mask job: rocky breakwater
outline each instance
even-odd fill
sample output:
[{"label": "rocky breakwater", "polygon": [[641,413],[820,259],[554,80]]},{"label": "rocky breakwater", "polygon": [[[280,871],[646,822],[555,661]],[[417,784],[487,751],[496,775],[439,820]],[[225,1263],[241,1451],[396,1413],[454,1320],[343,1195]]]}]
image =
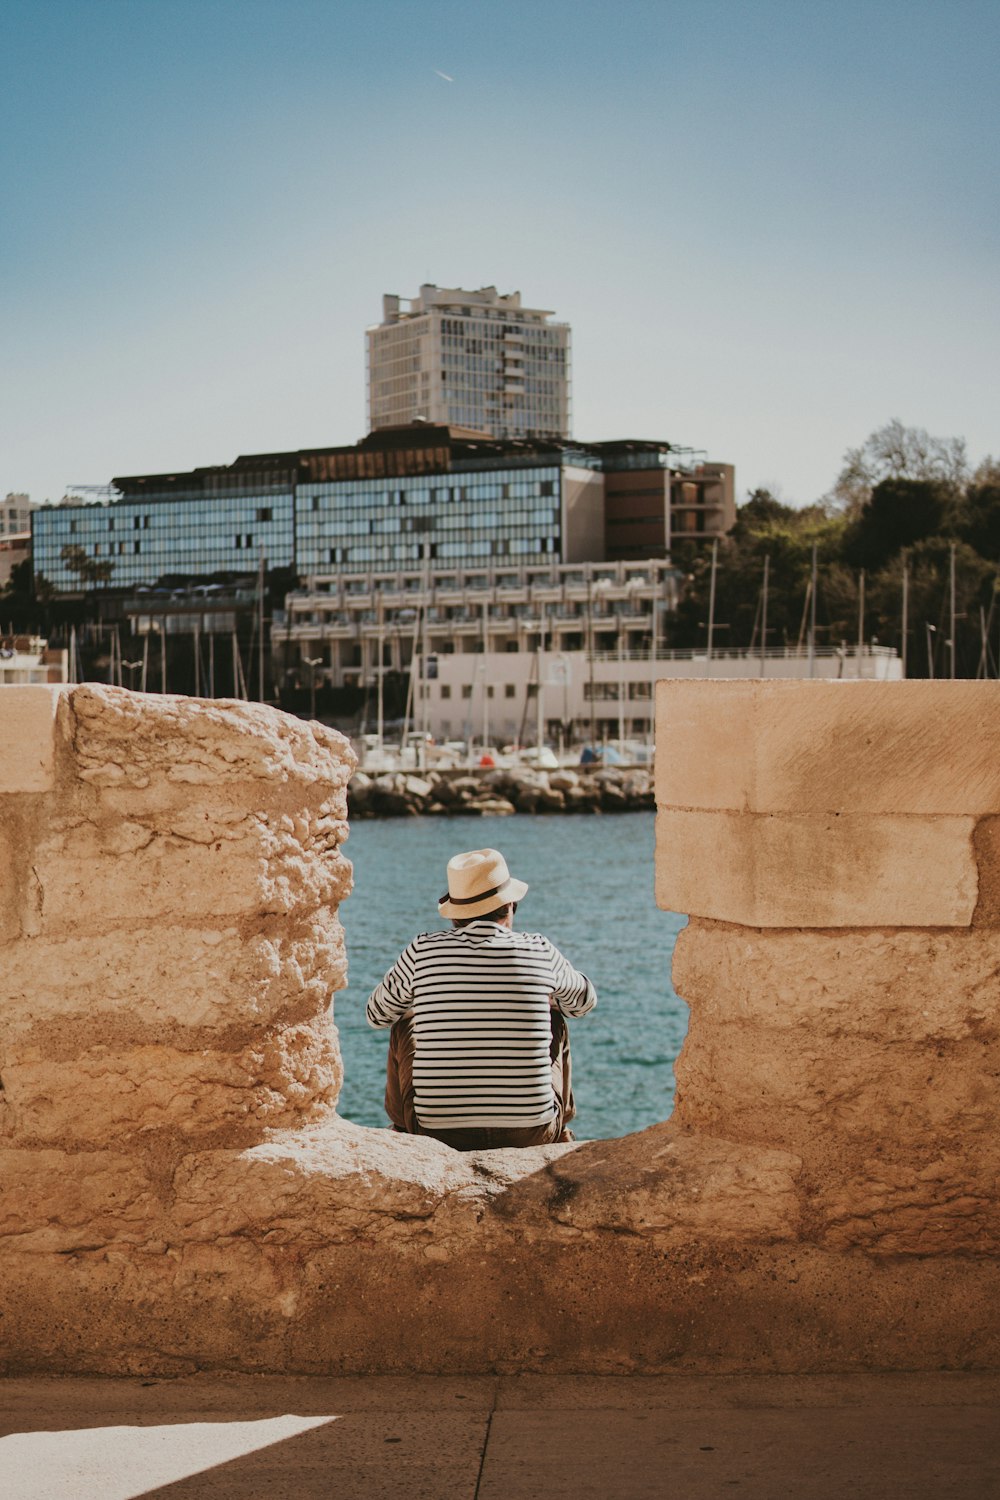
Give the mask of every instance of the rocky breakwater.
[{"label": "rocky breakwater", "polygon": [[382,818],[420,815],[441,816],[465,815],[500,816],[515,814],[591,814],[654,809],[655,801],[652,774],[647,770],[611,767],[585,772],[568,769],[549,771],[520,768],[464,773],[430,771],[425,774],[390,773],[372,776],[357,771],[348,787],[349,810],[351,818]]}]

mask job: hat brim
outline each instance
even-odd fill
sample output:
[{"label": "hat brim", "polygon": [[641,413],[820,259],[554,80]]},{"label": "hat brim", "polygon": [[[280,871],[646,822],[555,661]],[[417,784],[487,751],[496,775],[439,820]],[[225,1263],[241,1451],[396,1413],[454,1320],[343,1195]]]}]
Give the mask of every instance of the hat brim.
[{"label": "hat brim", "polygon": [[528,884],[511,877],[501,888],[484,897],[481,901],[455,903],[448,894],[439,899],[438,908],[439,914],[443,917],[465,920],[485,915],[501,906],[522,900],[529,888]]}]

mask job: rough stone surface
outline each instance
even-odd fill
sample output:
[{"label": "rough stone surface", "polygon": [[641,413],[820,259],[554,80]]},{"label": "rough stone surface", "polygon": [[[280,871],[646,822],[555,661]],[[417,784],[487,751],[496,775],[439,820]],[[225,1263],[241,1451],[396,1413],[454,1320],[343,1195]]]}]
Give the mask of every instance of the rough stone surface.
[{"label": "rough stone surface", "polygon": [[207,1041],[234,1027],[263,1027],[280,1019],[293,1022],[318,1013],[346,980],[346,957],[342,924],[329,908],[319,908],[292,921],[251,916],[226,925],[206,918],[153,925],[130,923],[127,942],[110,942],[107,933],[36,937],[9,944],[3,954],[3,1009],[0,1013],[0,1041],[26,1034],[46,1050],[85,1047],[97,1022],[104,1037],[199,1042],[202,1030]]},{"label": "rough stone surface", "polygon": [[50,687],[7,686],[3,691],[3,712],[0,718],[0,787],[4,795],[31,794],[49,791],[53,785],[55,772],[56,715],[64,689],[58,686]]},{"label": "rough stone surface", "polygon": [[973,844],[974,819],[955,817],[916,818],[899,815],[774,815],[661,808],[657,815],[657,902],[666,909],[753,926],[790,927],[926,926],[947,927],[970,925],[977,909],[978,873]]},{"label": "rough stone surface", "polygon": [[868,681],[721,681],[673,680],[657,684],[656,798],[659,806],[761,813],[827,813],[974,816],[1000,813],[1000,764],[995,749],[1000,733],[1000,682],[910,681],[891,683]]},{"label": "rough stone surface", "polygon": [[[787,698],[785,766],[817,778],[816,808],[774,814],[687,806],[661,811],[661,829],[683,818],[699,862],[678,870],[672,834],[658,848],[660,892],[685,890],[694,916],[676,946],[674,982],[693,1010],[672,1120],[622,1140],[463,1155],[435,1141],[349,1125],[334,1113],[341,1069],[329,999],[346,975],[337,906],[351,886],[342,850],[352,755],[338,736],[254,705],[201,703],[89,686],[67,692],[56,713],[52,787],[33,797],[0,789],[0,848],[10,904],[0,938],[0,1370],[178,1375],[194,1371],[765,1371],[980,1368],[1000,1365],[999,928],[992,814],[971,808],[894,807],[830,813],[812,749],[794,746],[795,700]],[[742,754],[724,684],[706,684],[678,753],[707,762],[723,742]],[[620,794],[618,782],[565,774],[525,788],[593,811]],[[811,683],[803,735],[856,699]],[[507,801],[496,777],[450,805]],[[393,783],[371,796],[416,797]],[[884,759],[877,714],[872,754]],[[950,747],[961,782],[962,740]]]},{"label": "rough stone surface", "polygon": [[674,947],[673,980],[675,988],[705,1022],[732,1020],[769,1028],[805,1027],[822,1036],[838,1039],[858,1035],[879,1046],[925,1040],[931,1044],[980,1038],[994,1041],[1000,1033],[1000,929],[766,929],[693,919],[679,934]]}]

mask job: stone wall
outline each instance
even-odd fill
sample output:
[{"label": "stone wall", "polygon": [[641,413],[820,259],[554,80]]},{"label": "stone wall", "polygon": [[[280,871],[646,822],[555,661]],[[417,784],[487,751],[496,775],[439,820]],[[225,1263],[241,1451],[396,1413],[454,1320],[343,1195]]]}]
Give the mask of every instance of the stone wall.
[{"label": "stone wall", "polygon": [[280,1371],[663,1370],[927,1368],[1000,1365],[997,1258],[998,786],[988,735],[999,696],[989,684],[662,684],[659,693],[660,903],[694,913],[677,949],[675,985],[693,1006],[673,1119],[620,1141],[464,1155],[429,1140],[352,1126],[335,1114],[341,1070],[329,999],[345,978],[338,905],[349,889],[344,798],[353,758],[340,736],[258,706],[138,695],[105,687],[4,689],[0,710],[0,1369],[167,1373],[201,1368]]}]

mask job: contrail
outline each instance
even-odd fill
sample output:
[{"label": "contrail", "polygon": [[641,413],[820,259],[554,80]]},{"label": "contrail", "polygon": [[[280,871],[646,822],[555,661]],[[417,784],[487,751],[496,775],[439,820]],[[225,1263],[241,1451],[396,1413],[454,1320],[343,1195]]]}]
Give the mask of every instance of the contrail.
[{"label": "contrail", "polygon": [[455,81],[453,77],[439,70],[435,69],[437,76],[450,83]]}]

